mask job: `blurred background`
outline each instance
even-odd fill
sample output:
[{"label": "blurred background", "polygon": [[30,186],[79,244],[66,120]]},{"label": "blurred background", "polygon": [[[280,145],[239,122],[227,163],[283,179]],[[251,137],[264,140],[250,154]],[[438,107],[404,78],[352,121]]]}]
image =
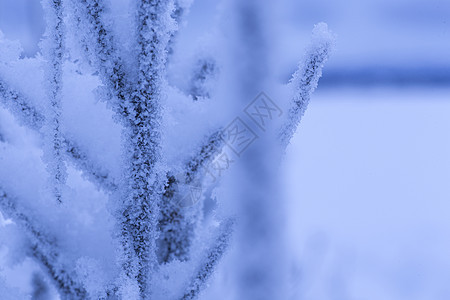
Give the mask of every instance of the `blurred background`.
[{"label": "blurred background", "polygon": [[[280,0],[277,14],[278,48],[283,54],[277,60],[280,82],[286,82],[295,69],[315,23],[325,21],[338,37],[337,49],[325,68],[323,77],[285,159],[284,170],[288,199],[290,247],[295,260],[291,269],[297,280],[292,289],[295,299],[371,300],[408,299],[450,299],[450,46],[450,0],[301,0]],[[35,56],[44,27],[39,0],[0,0],[0,29],[8,39],[21,40],[25,56]],[[195,52],[196,42],[216,24],[221,5],[218,1],[196,0],[179,37],[184,50]]]}]

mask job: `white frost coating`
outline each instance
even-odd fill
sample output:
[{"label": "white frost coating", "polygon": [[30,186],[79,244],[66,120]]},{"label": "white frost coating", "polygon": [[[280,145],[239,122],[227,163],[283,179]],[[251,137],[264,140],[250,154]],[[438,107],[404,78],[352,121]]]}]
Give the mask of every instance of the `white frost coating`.
[{"label": "white frost coating", "polygon": [[17,199],[10,195],[0,185],[0,209],[18,224],[26,234],[29,240],[29,245],[27,251],[31,257],[35,257],[42,267],[48,274],[51,279],[53,279],[55,286],[61,293],[61,295],[75,299],[85,299],[86,295],[85,289],[77,283],[69,272],[67,272],[64,266],[64,259],[59,251],[57,243],[53,237],[49,236],[33,219],[29,217],[29,213],[26,214],[24,209],[16,206]]},{"label": "white frost coating", "polygon": [[299,124],[303,115],[306,110],[311,96],[318,84],[319,79],[322,75],[322,70],[325,63],[328,59],[333,49],[335,42],[335,37],[328,28],[327,23],[318,23],[314,27],[310,44],[306,51],[303,61],[301,61],[298,70],[293,74],[288,86],[292,92],[292,102],[287,115],[287,119],[280,132],[280,141],[285,148],[289,143]]},{"label": "white frost coating", "polygon": [[[181,26],[185,26],[185,17],[188,13],[193,0],[173,0],[173,6],[174,6],[171,13],[171,16],[175,22],[177,29]],[[169,60],[174,51],[174,45],[176,42],[176,37],[178,30],[177,30],[172,30],[167,46],[168,57],[167,61]]]},{"label": "white frost coating", "polygon": [[[230,48],[218,47],[214,55],[202,57],[194,71],[168,61],[175,32],[191,2],[183,0],[46,0],[44,4],[49,26],[42,47],[43,53],[33,58],[21,58],[19,45],[0,38],[0,101],[12,114],[0,109],[0,212],[12,223],[1,229],[0,241],[10,252],[2,257],[9,265],[31,258],[38,262],[46,276],[45,281],[54,285],[61,299],[197,299],[208,286],[229,247],[232,251],[226,261],[232,261],[233,283],[231,292],[245,299],[275,299],[281,285],[283,239],[279,225],[283,219],[273,213],[281,208],[274,182],[273,145],[277,137],[270,140],[260,135],[259,149],[250,149],[231,166],[245,174],[233,188],[237,197],[229,201],[213,191],[221,182],[212,182],[206,171],[224,149],[223,129],[229,122],[230,112],[235,116],[243,111],[228,111],[229,107],[242,108],[271,83],[271,50],[267,31],[273,24],[270,20],[270,5],[256,1],[234,1],[236,12],[231,19],[237,21]],[[68,163],[63,203],[59,205],[42,192],[47,174],[42,158],[42,149],[54,175],[64,167],[63,154]],[[302,73],[298,71],[291,82],[293,107],[302,106],[291,113],[286,126],[293,131],[305,99],[300,93],[315,89],[316,80],[301,80]],[[327,39],[327,28],[319,24],[315,30],[313,45],[305,57],[321,57],[315,52]],[[191,86],[170,86],[166,79],[166,69],[173,67]],[[230,214],[237,214],[236,230],[231,230]],[[222,63],[227,54],[233,52],[233,64]],[[304,68],[306,74],[318,72],[314,64]],[[185,200],[186,194],[197,191],[196,198]],[[62,24],[67,32],[68,43],[62,44],[64,33]],[[39,290],[42,282],[34,281],[35,290]],[[224,202],[230,202],[235,211],[231,212]],[[42,131],[47,138],[37,135],[36,131]],[[66,12],[63,19],[61,4]],[[183,59],[190,55],[181,52]]]},{"label": "white frost coating", "polygon": [[202,291],[206,288],[208,281],[215,271],[221,259],[228,249],[233,231],[234,221],[232,218],[221,222],[214,239],[208,249],[204,250],[204,255],[201,259],[195,271],[195,275],[191,277],[186,290],[181,298],[183,300],[190,300],[197,299]]},{"label": "white frost coating", "polygon": [[172,16],[176,22],[180,25],[180,24],[184,24],[185,22],[183,18],[189,11],[189,9],[193,2],[193,0],[174,0],[174,9],[172,13]]},{"label": "white frost coating", "polygon": [[191,77],[188,91],[191,96],[195,101],[201,98],[210,98],[214,89],[216,83],[214,79],[217,79],[218,73],[218,68],[217,63],[214,58],[208,57],[202,57],[196,61],[195,65],[193,68],[192,77]]},{"label": "white frost coating", "polygon": [[10,87],[10,83],[6,81],[7,76],[12,77],[11,67],[18,61],[22,50],[19,43],[10,41],[6,39],[0,30],[0,104],[12,111],[18,120],[23,124],[31,127],[36,130],[40,129],[44,123],[44,117],[32,104],[29,100],[20,93]]},{"label": "white frost coating", "polygon": [[89,61],[99,74],[99,76],[105,86],[105,92],[102,100],[106,101],[117,114],[126,116],[128,113],[126,103],[130,96],[132,89],[130,81],[127,77],[125,64],[119,54],[117,43],[111,28],[112,20],[107,19],[108,8],[104,1],[96,0],[67,0],[68,9],[74,16],[71,20],[77,24],[71,24],[72,28],[77,29],[76,33]]},{"label": "white frost coating", "polygon": [[17,41],[11,41],[6,39],[2,31],[0,29],[0,63],[6,63],[18,60],[23,50],[19,42]]},{"label": "white frost coating", "polygon": [[21,123],[30,127],[36,130],[41,129],[45,121],[45,117],[33,107],[27,99],[23,95],[16,91],[10,88],[6,82],[0,77],[0,102],[8,109],[12,112]]},{"label": "white frost coating", "polygon": [[[62,150],[66,153],[66,157],[72,162],[75,167],[82,171],[84,175],[95,183],[100,188],[107,192],[113,191],[117,188],[116,175],[115,177],[106,170],[103,164],[96,158],[86,152],[86,146],[81,147],[78,141],[66,132],[63,138]],[[0,102],[5,105],[16,118],[21,123],[34,130],[39,131],[45,125],[45,116],[33,107],[31,101],[24,95],[11,88],[0,78]]]},{"label": "white frost coating", "polygon": [[42,51],[44,55],[45,65],[45,84],[49,101],[46,116],[46,125],[44,128],[44,134],[47,140],[44,152],[44,160],[47,164],[47,169],[50,175],[50,186],[52,190],[52,194],[58,203],[62,203],[62,193],[67,177],[67,172],[63,157],[63,140],[61,130],[62,88],[62,71],[63,63],[64,41],[63,9],[61,0],[45,0],[43,4],[47,25],[44,41],[42,43]]},{"label": "white frost coating", "polygon": [[119,209],[121,232],[120,238],[124,252],[121,260],[125,276],[131,280],[136,279],[142,299],[148,297],[149,283],[152,274],[156,269],[158,265],[156,250],[156,241],[158,237],[158,227],[159,207],[164,188],[166,171],[162,160],[161,145],[161,135],[162,111],[161,104],[165,82],[165,66],[167,54],[166,50],[171,33],[175,27],[171,15],[173,4],[171,0],[156,0],[152,1],[140,0],[137,3],[137,27],[136,40],[138,67],[137,81],[134,85],[132,95],[121,104],[119,114],[124,117],[124,173],[121,191],[122,204]]},{"label": "white frost coating", "polygon": [[[192,244],[198,234],[199,226],[202,222],[204,190],[203,177],[205,174],[205,166],[213,160],[220,151],[224,143],[222,139],[222,130],[218,130],[202,143],[193,156],[183,165],[183,169],[177,174],[169,174],[168,181],[162,198],[159,225],[160,234],[158,242],[159,251],[158,256],[160,262],[165,263],[175,260],[186,261],[190,259],[190,253]],[[194,202],[194,205],[185,206],[184,202]]]},{"label": "white frost coating", "polygon": [[[105,171],[105,167],[86,153],[85,149],[79,146],[78,142],[66,133],[64,137],[62,146],[64,151],[71,162],[73,162],[74,166],[79,169],[100,188],[106,191],[114,191],[117,187],[116,179],[112,175]],[[13,89],[0,77],[0,101],[16,118],[20,123],[36,131],[40,131],[46,122],[44,115],[33,106],[33,102],[29,100],[26,96]]]}]

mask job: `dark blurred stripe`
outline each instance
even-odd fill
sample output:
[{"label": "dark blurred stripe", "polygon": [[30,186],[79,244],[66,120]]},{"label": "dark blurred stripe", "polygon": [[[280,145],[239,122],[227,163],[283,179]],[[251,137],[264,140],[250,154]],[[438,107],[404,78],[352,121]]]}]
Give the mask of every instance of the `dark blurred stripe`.
[{"label": "dark blurred stripe", "polygon": [[446,67],[435,67],[431,68],[423,67],[413,67],[409,68],[393,67],[366,67],[349,69],[337,68],[325,69],[319,84],[321,89],[330,87],[345,86],[406,86],[437,86],[441,87],[446,86],[450,87],[450,66]]}]

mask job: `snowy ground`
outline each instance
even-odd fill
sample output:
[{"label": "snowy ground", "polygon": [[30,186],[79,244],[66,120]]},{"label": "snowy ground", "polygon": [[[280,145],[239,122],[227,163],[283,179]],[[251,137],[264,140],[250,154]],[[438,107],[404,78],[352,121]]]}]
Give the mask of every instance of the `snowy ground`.
[{"label": "snowy ground", "polygon": [[315,94],[287,155],[285,170],[289,198],[288,205],[291,246],[297,258],[299,279],[297,299],[354,299],[377,300],[450,299],[450,234],[450,89],[360,89],[320,90]]}]

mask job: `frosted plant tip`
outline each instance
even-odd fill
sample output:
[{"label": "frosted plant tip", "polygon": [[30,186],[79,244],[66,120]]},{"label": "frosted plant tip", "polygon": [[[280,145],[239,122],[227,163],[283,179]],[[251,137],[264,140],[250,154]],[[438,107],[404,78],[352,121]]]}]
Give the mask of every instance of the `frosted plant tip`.
[{"label": "frosted plant tip", "polygon": [[323,22],[322,22],[315,24],[312,33],[312,39],[316,44],[317,42],[322,43],[328,44],[332,47],[335,43],[336,37],[334,33],[328,29],[328,25]]}]

